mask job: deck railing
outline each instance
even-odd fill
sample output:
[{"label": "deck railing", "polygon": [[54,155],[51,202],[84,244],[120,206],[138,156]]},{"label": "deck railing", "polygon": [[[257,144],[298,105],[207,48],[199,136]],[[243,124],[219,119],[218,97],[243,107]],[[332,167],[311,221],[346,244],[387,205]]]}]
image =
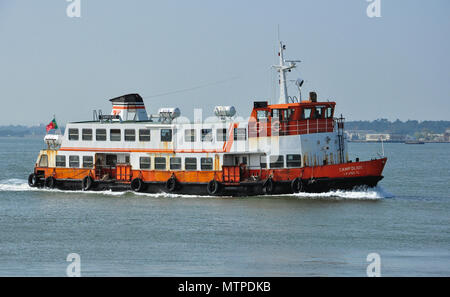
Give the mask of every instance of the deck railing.
[{"label": "deck railing", "polygon": [[249,137],[267,136],[286,135],[296,135],[303,134],[320,133],[333,132],[335,125],[335,120],[330,118],[330,119],[301,120],[299,121],[290,121],[286,122],[282,121],[273,121],[273,119],[271,123],[265,122],[249,122]]}]

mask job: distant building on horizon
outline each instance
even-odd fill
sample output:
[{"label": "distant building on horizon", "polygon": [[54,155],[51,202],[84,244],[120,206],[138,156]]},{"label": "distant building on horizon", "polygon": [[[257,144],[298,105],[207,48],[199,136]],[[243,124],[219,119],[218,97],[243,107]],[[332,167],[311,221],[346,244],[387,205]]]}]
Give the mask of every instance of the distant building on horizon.
[{"label": "distant building on horizon", "polygon": [[376,133],[375,131],[371,130],[346,130],[345,132],[348,140],[351,141],[366,141],[366,135],[372,133]]},{"label": "distant building on horizon", "polygon": [[391,135],[388,133],[375,133],[371,134],[366,134],[366,140],[367,142],[371,142],[376,141],[374,142],[383,141],[388,141],[391,139]]},{"label": "distant building on horizon", "polygon": [[444,134],[444,139],[445,141],[450,142],[450,128],[447,128]]}]

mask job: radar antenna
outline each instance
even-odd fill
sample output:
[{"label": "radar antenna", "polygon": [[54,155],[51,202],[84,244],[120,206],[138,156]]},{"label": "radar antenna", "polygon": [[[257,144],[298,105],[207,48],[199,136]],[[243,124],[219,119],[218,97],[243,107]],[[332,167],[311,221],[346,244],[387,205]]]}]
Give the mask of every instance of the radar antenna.
[{"label": "radar antenna", "polygon": [[279,104],[284,104],[289,103],[289,98],[287,92],[286,72],[291,72],[292,69],[296,68],[296,63],[300,63],[302,61],[298,60],[285,60],[284,57],[284,52],[286,49],[286,45],[284,45],[280,40],[279,45],[279,53],[278,51],[279,59],[279,65],[273,65],[272,67],[276,69],[279,73],[279,81],[280,91]]}]

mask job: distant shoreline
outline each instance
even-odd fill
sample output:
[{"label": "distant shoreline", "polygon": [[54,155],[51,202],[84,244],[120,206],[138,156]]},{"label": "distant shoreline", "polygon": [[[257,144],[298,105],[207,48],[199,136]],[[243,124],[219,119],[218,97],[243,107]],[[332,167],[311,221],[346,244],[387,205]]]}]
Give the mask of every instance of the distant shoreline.
[{"label": "distant shoreline", "polygon": [[[348,140],[349,143],[381,143],[381,141],[374,141],[356,140]],[[422,141],[425,143],[450,143],[450,141]],[[383,141],[383,143],[405,143],[405,141]]]}]

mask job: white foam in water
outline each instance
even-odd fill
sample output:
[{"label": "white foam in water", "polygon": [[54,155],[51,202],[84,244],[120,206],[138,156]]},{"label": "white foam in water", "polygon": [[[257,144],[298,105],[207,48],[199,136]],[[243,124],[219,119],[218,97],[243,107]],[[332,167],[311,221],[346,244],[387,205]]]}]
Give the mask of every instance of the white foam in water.
[{"label": "white foam in water", "polygon": [[[71,193],[96,194],[104,195],[119,196],[124,195],[128,193],[132,193],[138,196],[142,196],[160,198],[199,198],[199,196],[183,194],[157,193],[144,193],[124,192],[102,191],[101,192],[64,190],[39,188],[33,188],[29,186],[26,180],[17,179],[0,180],[0,192],[16,192],[33,191],[48,192]],[[340,190],[321,193],[301,193],[281,195],[283,197],[295,197],[305,199],[349,199],[372,200],[395,197],[392,194],[386,191],[382,187],[378,186],[374,188],[362,189],[356,189],[349,191],[340,191]],[[218,198],[215,196],[201,196],[203,198]],[[222,195],[220,198],[224,198]]]},{"label": "white foam in water", "polygon": [[0,183],[0,191],[14,191],[12,192],[19,191],[26,191],[34,189],[30,187],[29,186],[25,180],[17,179],[9,179],[7,180],[1,180]]},{"label": "white foam in water", "polygon": [[369,200],[373,200],[387,198],[393,198],[394,195],[386,191],[382,187],[378,186],[374,188],[357,188],[353,190],[344,191],[342,190],[331,191],[323,193],[301,193],[291,194],[288,196],[292,196],[302,198],[322,199],[326,198],[341,199],[350,199]]},{"label": "white foam in water", "polygon": [[47,192],[70,193],[83,193],[88,194],[99,193],[108,195],[117,196],[125,194],[127,192],[115,192],[109,191],[95,192],[83,191],[63,190],[55,189],[35,188],[29,186],[26,180],[16,179],[10,179],[6,180],[0,180],[0,192],[4,191],[5,192],[23,192],[28,191]]},{"label": "white foam in water", "polygon": [[[41,192],[64,193],[73,193],[94,194],[103,195],[120,196],[125,194],[130,193],[134,194],[138,196],[144,196],[158,198],[181,198],[179,197],[188,198],[197,198],[200,196],[192,195],[179,194],[163,193],[137,193],[130,191],[126,191],[114,192],[110,190],[102,191],[83,191],[51,189],[30,187],[26,180],[18,179],[10,179],[6,180],[0,180],[0,192],[19,192],[32,191]],[[213,196],[202,196],[202,198],[208,198],[213,198]]]}]

